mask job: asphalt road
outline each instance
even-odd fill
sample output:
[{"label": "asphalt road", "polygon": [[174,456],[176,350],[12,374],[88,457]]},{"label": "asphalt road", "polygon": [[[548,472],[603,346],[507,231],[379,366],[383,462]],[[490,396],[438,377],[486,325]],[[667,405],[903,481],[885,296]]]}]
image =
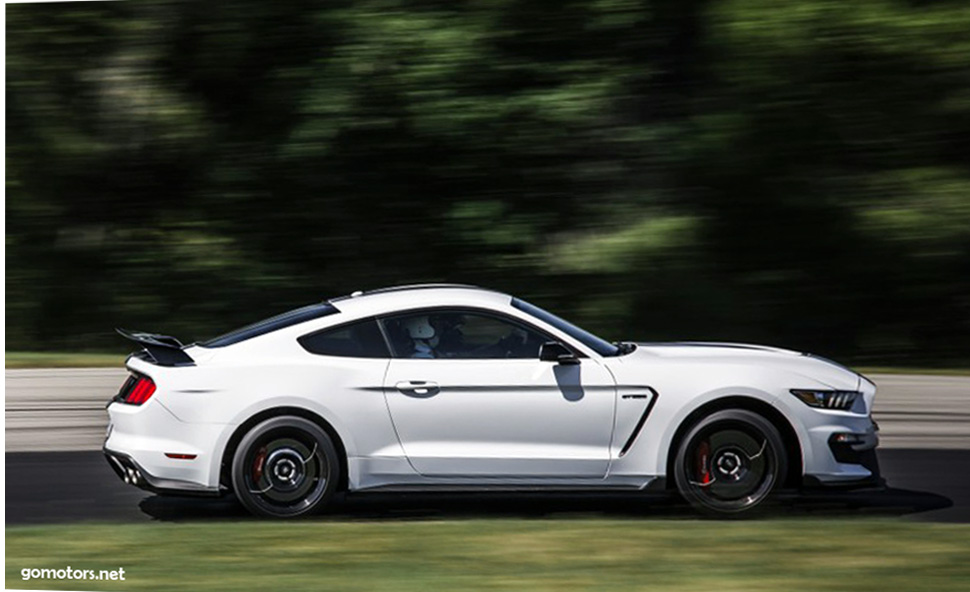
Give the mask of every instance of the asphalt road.
[{"label": "asphalt road", "polygon": [[[7,524],[52,523],[92,520],[180,520],[246,518],[245,513],[233,499],[213,500],[154,496],[121,483],[99,453],[107,421],[104,403],[115,393],[127,374],[123,369],[6,370],[6,493]],[[874,416],[881,426],[880,461],[890,488],[886,491],[803,495],[784,500],[770,516],[885,515],[910,515],[918,519],[970,522],[970,377],[873,375],[878,387]],[[673,500],[629,494],[566,495],[508,494],[475,495],[357,494],[339,500],[330,516],[355,518],[381,517],[544,516],[551,514],[627,515],[632,517],[693,516],[689,509]]]},{"label": "asphalt road", "polygon": [[[216,499],[156,496],[121,483],[99,452],[98,451],[6,453],[6,525],[103,521],[133,522],[148,521],[253,520],[233,498]],[[889,449],[878,453],[890,488],[883,491],[863,491],[843,493],[816,493],[787,497],[767,514],[768,519],[785,517],[886,516],[905,516],[920,520],[970,523],[970,454],[960,450],[935,450]],[[479,517],[513,517],[532,518],[574,516],[626,517],[631,519],[697,517],[685,504],[664,496],[637,494],[370,494],[355,494],[339,498],[321,519],[357,520],[380,519],[463,519]]]}]

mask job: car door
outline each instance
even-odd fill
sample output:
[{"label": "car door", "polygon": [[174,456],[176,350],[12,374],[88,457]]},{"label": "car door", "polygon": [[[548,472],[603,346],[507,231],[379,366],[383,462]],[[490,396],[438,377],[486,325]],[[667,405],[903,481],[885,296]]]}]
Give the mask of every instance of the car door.
[{"label": "car door", "polygon": [[608,467],[616,391],[611,373],[597,360],[583,356],[576,365],[539,361],[539,347],[552,337],[513,318],[488,311],[453,309],[418,311],[381,320],[393,354],[386,376],[384,391],[391,417],[404,451],[415,470],[424,475],[436,477],[604,478]]}]

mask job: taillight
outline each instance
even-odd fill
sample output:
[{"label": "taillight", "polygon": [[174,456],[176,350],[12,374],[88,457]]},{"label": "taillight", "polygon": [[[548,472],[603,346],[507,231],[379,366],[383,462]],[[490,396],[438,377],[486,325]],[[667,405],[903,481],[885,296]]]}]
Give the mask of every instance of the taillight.
[{"label": "taillight", "polygon": [[146,376],[131,376],[126,382],[121,391],[118,398],[121,402],[134,405],[140,405],[149,400],[154,393],[156,389],[154,382]]}]

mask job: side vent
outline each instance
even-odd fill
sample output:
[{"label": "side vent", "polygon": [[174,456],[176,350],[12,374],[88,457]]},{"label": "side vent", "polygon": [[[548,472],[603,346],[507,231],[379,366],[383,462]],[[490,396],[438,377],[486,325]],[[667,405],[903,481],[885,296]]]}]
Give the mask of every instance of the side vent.
[{"label": "side vent", "polygon": [[[645,387],[650,391],[651,400],[647,405],[632,432],[623,446],[618,457],[623,457],[629,450],[635,442],[658,399],[660,395],[651,387]],[[647,398],[647,394],[632,394],[630,395],[623,395],[623,398]]]}]

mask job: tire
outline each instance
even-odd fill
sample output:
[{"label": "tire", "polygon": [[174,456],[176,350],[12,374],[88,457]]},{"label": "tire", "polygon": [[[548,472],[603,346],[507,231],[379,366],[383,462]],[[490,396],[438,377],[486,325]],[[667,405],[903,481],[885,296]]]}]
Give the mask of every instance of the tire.
[{"label": "tire", "polygon": [[249,511],[258,516],[281,518],[292,518],[309,515],[326,505],[338,485],[340,468],[339,458],[332,440],[320,426],[304,418],[292,416],[281,416],[268,419],[255,426],[243,437],[234,454],[231,473],[233,487],[237,498]]},{"label": "tire", "polygon": [[707,515],[718,517],[735,517],[749,515],[757,508],[761,507],[779,485],[784,483],[788,468],[787,456],[781,436],[773,424],[762,416],[750,411],[735,409],[718,411],[700,420],[691,427],[680,443],[674,463],[674,477],[678,491],[694,508]]}]

